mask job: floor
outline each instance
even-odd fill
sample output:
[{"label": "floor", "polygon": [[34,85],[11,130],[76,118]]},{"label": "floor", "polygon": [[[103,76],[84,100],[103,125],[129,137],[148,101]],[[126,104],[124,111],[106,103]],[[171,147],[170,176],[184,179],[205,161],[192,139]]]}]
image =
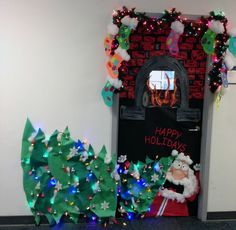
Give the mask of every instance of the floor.
[{"label": "floor", "polygon": [[[140,220],[134,220],[130,222],[125,226],[121,224],[111,225],[104,229],[125,229],[140,230],[142,229],[149,230],[159,229],[164,230],[236,230],[236,220],[232,221],[213,221],[204,223],[200,221],[193,217],[182,217],[174,218],[161,217],[157,218],[152,218]],[[21,230],[76,230],[81,229],[90,230],[97,230],[105,228],[98,224],[89,223],[85,224],[86,223],[81,223],[76,225],[74,224],[62,224],[57,226],[51,227],[47,225],[42,225],[38,227],[30,225],[20,226],[0,226],[0,230],[14,230],[12,229]]]}]

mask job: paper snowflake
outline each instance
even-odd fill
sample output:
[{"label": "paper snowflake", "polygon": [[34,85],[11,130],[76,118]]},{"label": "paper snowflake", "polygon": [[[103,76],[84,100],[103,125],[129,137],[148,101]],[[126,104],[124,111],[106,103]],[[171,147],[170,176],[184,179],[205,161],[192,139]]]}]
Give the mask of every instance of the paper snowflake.
[{"label": "paper snowflake", "polygon": [[77,150],[74,146],[73,148],[70,148],[70,152],[68,156],[67,155],[67,159],[71,159],[73,157],[78,154]]},{"label": "paper snowflake", "polygon": [[154,173],[155,174],[151,175],[151,182],[152,180],[155,184],[159,179],[159,176],[158,175]]},{"label": "paper snowflake", "polygon": [[63,133],[58,133],[57,137],[57,141],[60,142],[61,142],[62,136]]},{"label": "paper snowflake", "polygon": [[103,201],[105,202],[101,203],[101,209],[105,210],[109,208],[109,202]]},{"label": "paper snowflake", "polygon": [[127,156],[125,155],[121,155],[120,157],[119,155],[118,161],[119,163],[123,163],[127,160]]},{"label": "paper snowflake", "polygon": [[41,187],[40,180],[36,185],[35,189],[38,190],[40,190]]},{"label": "paper snowflake", "polygon": [[59,190],[58,191],[62,189],[62,184],[58,183],[60,182],[58,180],[57,183],[55,187],[55,189]]},{"label": "paper snowflake", "polygon": [[83,151],[80,157],[80,159],[83,163],[84,162],[88,159],[88,153],[85,151]]}]

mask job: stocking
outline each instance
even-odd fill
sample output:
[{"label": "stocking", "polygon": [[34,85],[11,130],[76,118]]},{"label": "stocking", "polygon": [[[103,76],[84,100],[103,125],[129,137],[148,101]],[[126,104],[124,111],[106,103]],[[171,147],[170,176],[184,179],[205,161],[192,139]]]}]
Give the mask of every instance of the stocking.
[{"label": "stocking", "polygon": [[166,43],[170,53],[173,55],[177,55],[179,51],[178,43],[180,35],[180,34],[173,30],[172,29],[167,39]]},{"label": "stocking", "polygon": [[112,50],[112,44],[114,37],[113,35],[107,34],[107,35],[104,41],[104,46],[107,57],[108,55],[109,57]]},{"label": "stocking", "polygon": [[106,105],[110,107],[112,106],[113,102],[113,95],[115,88],[115,87],[111,85],[109,81],[107,81],[106,84],[103,89],[101,94],[102,94],[103,99]]},{"label": "stocking", "polygon": [[236,37],[231,37],[229,40],[229,51],[234,55],[232,56],[236,57]]},{"label": "stocking", "polygon": [[120,66],[122,61],[123,61],[123,58],[117,53],[115,53],[107,63],[107,65],[106,66],[110,77],[111,76],[113,78],[117,78],[119,73],[118,70]]},{"label": "stocking", "polygon": [[119,43],[119,46],[123,49],[128,50],[130,45],[129,41],[129,37],[131,32],[131,28],[127,26],[122,24],[119,30],[118,34],[117,39]]}]

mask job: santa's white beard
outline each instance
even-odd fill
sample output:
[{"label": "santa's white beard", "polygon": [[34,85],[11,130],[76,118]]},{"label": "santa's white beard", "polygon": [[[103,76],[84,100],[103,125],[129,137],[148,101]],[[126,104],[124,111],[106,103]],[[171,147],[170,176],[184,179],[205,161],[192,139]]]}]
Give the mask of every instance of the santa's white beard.
[{"label": "santa's white beard", "polygon": [[173,200],[175,200],[182,203],[185,202],[185,198],[188,198],[197,193],[198,187],[197,180],[192,169],[189,169],[188,174],[188,179],[187,177],[181,180],[177,180],[173,178],[171,171],[168,171],[166,177],[166,181],[167,179],[170,183],[171,182],[176,185],[180,185],[184,186],[184,189],[183,194],[177,193],[171,190],[169,190],[165,188],[162,190],[160,192],[163,197]]}]

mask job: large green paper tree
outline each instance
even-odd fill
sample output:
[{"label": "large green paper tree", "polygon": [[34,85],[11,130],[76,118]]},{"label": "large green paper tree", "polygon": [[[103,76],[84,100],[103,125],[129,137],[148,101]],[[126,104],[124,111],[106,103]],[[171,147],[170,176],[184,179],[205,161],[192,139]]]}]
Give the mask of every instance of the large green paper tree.
[{"label": "large green paper tree", "polygon": [[[42,130],[36,131],[29,120],[27,120],[23,136],[21,154],[23,173],[23,184],[27,200],[35,219],[36,223],[39,224],[41,215],[46,216],[50,224],[58,223],[63,215],[68,215],[73,222],[77,222],[81,214],[89,216],[96,214],[99,217],[108,217],[115,216],[116,204],[116,182],[111,176],[110,170],[113,170],[116,161],[114,155],[108,155],[104,146],[98,155],[99,156],[95,156],[94,151],[91,145],[86,149],[81,141],[76,142],[70,137],[70,133],[67,127],[62,133],[55,131],[48,140]],[[106,157],[110,158],[109,162],[106,162]]]},{"label": "large green paper tree", "polygon": [[58,223],[63,216],[68,216],[76,224],[80,216],[91,217],[95,216],[102,218],[115,217],[117,206],[117,191],[120,196],[120,210],[127,213],[131,213],[142,214],[146,212],[165,181],[166,173],[175,158],[171,156],[162,158],[156,161],[146,158],[146,162],[139,162],[135,164],[131,162],[125,173],[118,174],[118,171],[122,164],[117,164],[115,155],[107,152],[105,147],[96,155],[91,145],[86,147],[82,141],[75,141],[70,137],[70,133],[67,127],[63,132],[55,131],[48,139],[41,129],[35,130],[29,120],[27,120],[23,135],[21,156],[23,172],[23,184],[27,201],[35,218],[36,223],[39,224],[42,216],[46,216],[50,224]]}]

